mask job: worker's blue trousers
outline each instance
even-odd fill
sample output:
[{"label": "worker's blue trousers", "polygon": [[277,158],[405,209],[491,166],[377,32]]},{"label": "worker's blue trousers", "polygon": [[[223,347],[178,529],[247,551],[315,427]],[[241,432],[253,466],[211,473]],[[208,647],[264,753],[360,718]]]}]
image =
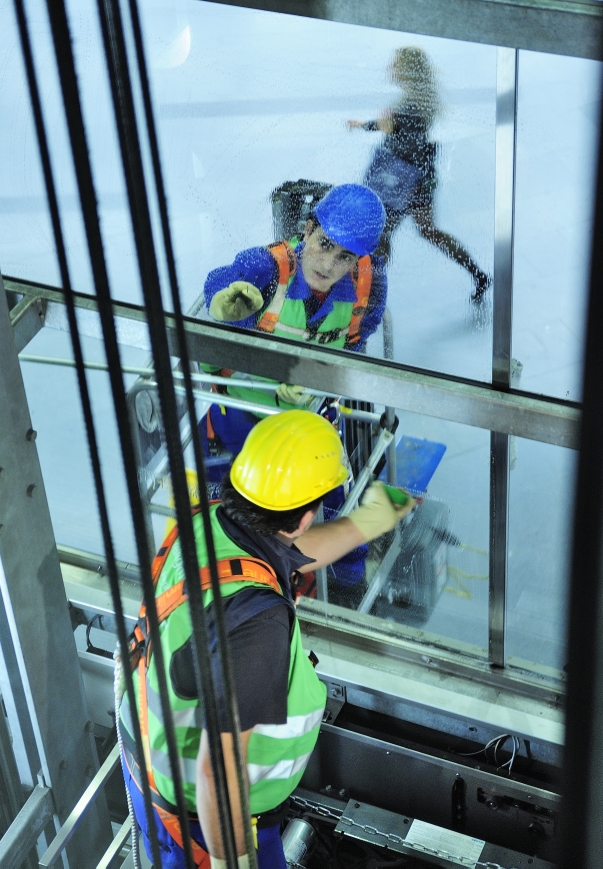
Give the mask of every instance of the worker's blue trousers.
[{"label": "worker's blue trousers", "polygon": [[[280,834],[280,823],[274,826],[258,830],[258,849],[256,853],[258,869],[287,869]],[[186,865],[184,851],[173,839],[161,821],[157,812],[153,809],[162,865],[162,869],[186,869]],[[126,784],[131,796],[134,813],[141,832],[141,838],[150,861],[152,861],[151,841],[148,832],[143,796],[137,784],[132,778],[126,765],[122,761],[122,767]],[[205,842],[198,821],[190,819],[189,824],[192,838],[205,849]]]}]

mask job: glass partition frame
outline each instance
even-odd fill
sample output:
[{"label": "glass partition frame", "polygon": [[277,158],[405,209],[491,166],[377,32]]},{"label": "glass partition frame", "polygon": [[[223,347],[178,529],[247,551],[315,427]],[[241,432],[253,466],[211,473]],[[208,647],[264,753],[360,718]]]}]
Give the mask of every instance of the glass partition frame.
[{"label": "glass partition frame", "polygon": [[[509,436],[516,435],[575,449],[578,442],[579,409],[577,403],[530,395],[512,387],[511,343],[513,270],[514,196],[517,114],[517,69],[519,48],[600,59],[603,43],[603,11],[598,3],[564,4],[531,0],[523,4],[527,18],[519,19],[517,5],[503,0],[486,3],[469,30],[463,0],[434,0],[428,11],[418,0],[403,0],[380,11],[376,6],[350,3],[309,4],[308,17],[499,45],[497,77],[495,204],[495,245],[492,386],[414,369],[409,366],[334,353],[323,348],[307,349],[283,339],[261,337],[207,323],[188,321],[192,357],[209,354],[226,367],[319,388],[361,400],[369,391],[375,402],[481,427],[491,431],[489,657],[490,679],[533,683],[535,674],[511,673],[505,654],[509,464]],[[39,322],[42,305],[47,327],[66,328],[60,291],[6,278],[4,287],[25,296],[18,317],[33,320],[29,331],[24,326],[23,347]],[[144,311],[134,306],[117,306],[116,316],[128,324],[126,344],[145,347]],[[228,5],[299,15],[299,5],[291,0],[267,0],[263,2],[232,2]],[[94,298],[79,296],[79,306],[94,312]],[[470,666],[469,661],[457,658],[458,667]],[[132,326],[141,323],[140,337]],[[555,45],[546,35],[555,33]],[[412,641],[406,651],[412,654]]]}]

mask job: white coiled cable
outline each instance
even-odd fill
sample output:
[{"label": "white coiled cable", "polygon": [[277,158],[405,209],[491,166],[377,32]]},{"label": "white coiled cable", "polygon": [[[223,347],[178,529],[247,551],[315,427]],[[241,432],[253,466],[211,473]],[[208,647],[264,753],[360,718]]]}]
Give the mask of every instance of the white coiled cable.
[{"label": "white coiled cable", "polygon": [[[117,738],[120,750],[120,754],[123,758],[123,744],[120,729],[119,719],[121,702],[125,692],[125,680],[123,676],[123,667],[119,643],[115,649],[114,656],[115,663],[114,678],[115,720]],[[134,869],[141,869],[138,834],[138,825],[135,817],[130,793],[128,787],[125,788],[128,810],[131,823],[131,831],[132,853]]]}]

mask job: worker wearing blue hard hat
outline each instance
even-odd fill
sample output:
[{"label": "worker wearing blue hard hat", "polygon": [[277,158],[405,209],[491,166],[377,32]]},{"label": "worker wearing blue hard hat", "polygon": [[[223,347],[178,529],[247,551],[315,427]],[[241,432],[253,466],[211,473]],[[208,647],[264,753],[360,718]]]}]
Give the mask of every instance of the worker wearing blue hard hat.
[{"label": "worker wearing blue hard hat", "polygon": [[[385,210],[378,196],[365,185],[343,184],[332,188],[317,204],[305,225],[303,236],[241,251],[230,265],[212,270],[205,281],[205,297],[210,316],[215,320],[266,333],[321,345],[355,351],[363,350],[370,335],[376,331],[386,309],[387,283],[382,261],[373,254],[380,240],[385,222]],[[238,452],[246,435],[257,419],[240,411],[219,411],[214,406],[202,427],[202,436],[232,453]],[[276,403],[287,409],[307,406],[311,399],[301,386],[281,383],[276,392]],[[273,405],[275,396],[240,386],[228,386],[228,395]]]},{"label": "worker wearing blue hard hat", "polygon": [[[386,305],[387,285],[382,259],[372,255],[381,238],[386,218],[385,210],[377,194],[364,185],[344,184],[331,188],[315,206],[305,224],[302,237],[244,250],[237,255],[231,265],[215,269],[208,275],[205,285],[205,297],[210,316],[216,320],[261,332],[344,350],[361,351],[382,320]],[[200,433],[206,456],[214,458],[207,467],[210,497],[220,497],[220,483],[228,462],[222,464],[219,457],[234,455],[239,452],[247,435],[260,417],[250,412],[214,403],[200,423]],[[268,392],[241,385],[240,381],[224,389],[232,397],[288,409],[308,407],[313,398],[301,386],[287,383],[275,384],[276,392]],[[348,563],[334,567],[334,575],[339,585],[357,585],[364,577],[365,548],[348,556]],[[342,491],[334,494],[325,507],[326,517],[340,508],[344,495]]]},{"label": "worker wearing blue hard hat", "polygon": [[367,187],[355,183],[333,187],[319,202],[305,225],[303,237],[245,250],[237,255],[232,265],[216,269],[209,274],[205,284],[205,296],[210,316],[216,320],[282,336],[353,350],[361,349],[379,324],[385,307],[386,283],[382,268],[372,255],[379,242],[385,222],[385,210],[378,196]]}]

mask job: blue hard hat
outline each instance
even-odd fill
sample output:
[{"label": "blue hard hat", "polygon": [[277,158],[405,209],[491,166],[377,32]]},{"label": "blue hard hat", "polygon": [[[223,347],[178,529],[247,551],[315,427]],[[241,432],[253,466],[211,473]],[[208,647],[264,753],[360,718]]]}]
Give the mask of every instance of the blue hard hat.
[{"label": "blue hard hat", "polygon": [[324,232],[331,240],[357,255],[361,256],[372,253],[377,247],[385,224],[386,216],[384,207],[379,197],[368,187],[356,184],[344,184],[332,188],[315,207],[314,212]]}]

